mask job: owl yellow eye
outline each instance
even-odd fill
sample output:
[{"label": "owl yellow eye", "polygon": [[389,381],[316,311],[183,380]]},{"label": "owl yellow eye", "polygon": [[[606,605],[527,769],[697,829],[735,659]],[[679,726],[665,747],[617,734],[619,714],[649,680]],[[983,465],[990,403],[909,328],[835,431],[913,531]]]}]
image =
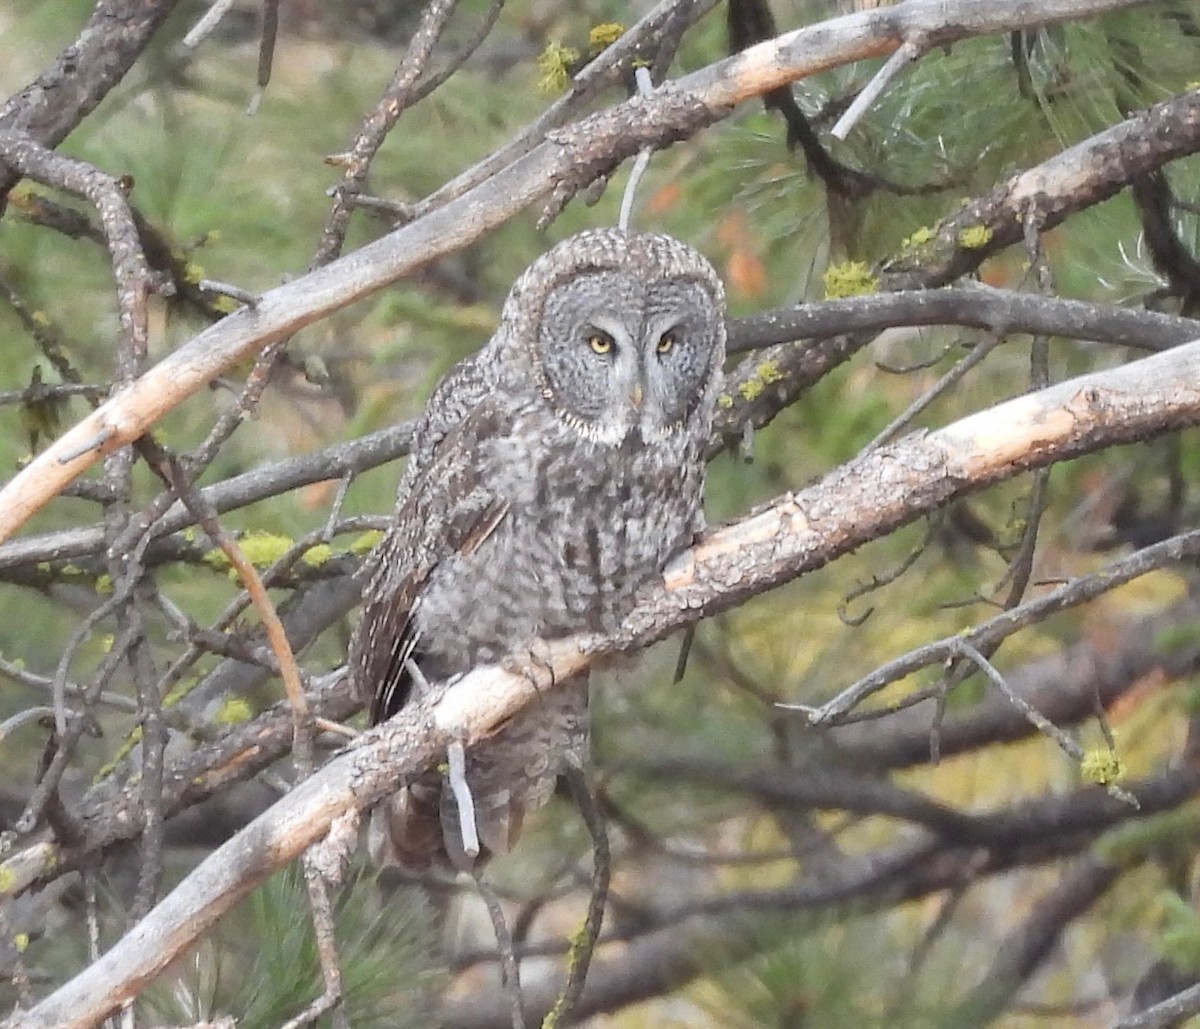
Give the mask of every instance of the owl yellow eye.
[{"label": "owl yellow eye", "polygon": [[614,344],[612,338],[605,333],[595,332],[588,337],[588,343],[591,348],[596,354],[603,355],[608,354],[612,349]]},{"label": "owl yellow eye", "polygon": [[664,355],[670,352],[676,344],[677,338],[674,331],[668,331],[661,336],[657,344],[656,349],[660,355]]}]

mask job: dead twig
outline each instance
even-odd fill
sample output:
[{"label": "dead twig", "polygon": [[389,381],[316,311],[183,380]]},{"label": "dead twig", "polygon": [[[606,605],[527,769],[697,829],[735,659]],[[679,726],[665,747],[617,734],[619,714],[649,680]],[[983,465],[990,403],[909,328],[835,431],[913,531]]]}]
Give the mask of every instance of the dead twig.
[{"label": "dead twig", "polygon": [[477,869],[473,873],[477,889],[492,923],[501,962],[501,986],[508,1000],[512,1029],[526,1029],[522,1000],[519,965],[515,955],[512,937],[498,896],[492,886],[486,882]]},{"label": "dead twig", "polygon": [[574,939],[568,954],[566,982],[561,993],[542,1023],[543,1029],[552,1029],[569,1024],[585,985],[588,971],[601,932],[611,879],[611,854],[603,812],[582,769],[568,764],[563,773],[593,842],[593,873],[587,913],[583,925]]},{"label": "dead twig", "polygon": [[109,175],[84,162],[55,153],[24,134],[0,131],[0,161],[21,175],[84,198],[96,207],[112,261],[123,335],[139,360],[144,359],[148,340],[147,299],[156,287],[142,248],[133,213],[121,185]]}]

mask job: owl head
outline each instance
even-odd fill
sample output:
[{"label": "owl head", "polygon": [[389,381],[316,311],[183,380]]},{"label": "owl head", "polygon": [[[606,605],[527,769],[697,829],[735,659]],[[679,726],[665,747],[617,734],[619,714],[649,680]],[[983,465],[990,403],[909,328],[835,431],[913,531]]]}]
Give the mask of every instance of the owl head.
[{"label": "owl head", "polygon": [[537,260],[516,283],[503,311],[504,334],[529,364],[540,395],[563,421],[597,443],[620,445],[636,432],[646,444],[666,439],[686,428],[707,434],[719,386],[725,346],[725,303],[723,286],[709,262],[692,247],[666,235],[604,229],[587,231],[562,242]]}]

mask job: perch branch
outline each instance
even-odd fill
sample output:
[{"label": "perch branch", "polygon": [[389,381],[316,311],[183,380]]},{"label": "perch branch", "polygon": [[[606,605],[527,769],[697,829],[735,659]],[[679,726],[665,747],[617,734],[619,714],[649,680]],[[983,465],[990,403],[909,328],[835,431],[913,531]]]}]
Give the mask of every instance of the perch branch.
[{"label": "perch branch", "polygon": [[10,1029],[92,1026],[139,991],[264,878],[326,835],[333,819],[349,809],[364,810],[409,777],[440,761],[452,739],[478,740],[537,697],[584,670],[602,654],[637,650],[699,620],[793,579],[937,507],[969,488],[979,488],[1029,469],[1200,422],[1200,341],[1120,367],[1076,378],[1009,401],[931,433],[911,436],[854,460],[814,487],[785,495],[707,537],[668,566],[661,586],[647,590],[621,630],[609,637],[593,635],[548,642],[537,661],[509,671],[496,666],[475,669],[442,693],[434,693],[359,739],[358,745],[330,762],[211,855],[104,956],[35,1007],[4,1024]]}]

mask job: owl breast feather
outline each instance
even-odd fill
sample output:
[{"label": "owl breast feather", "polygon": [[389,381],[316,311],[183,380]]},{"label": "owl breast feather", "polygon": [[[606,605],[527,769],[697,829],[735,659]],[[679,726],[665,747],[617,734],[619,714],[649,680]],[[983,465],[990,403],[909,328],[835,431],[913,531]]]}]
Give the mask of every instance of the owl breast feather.
[{"label": "owl breast feather", "polygon": [[491,468],[490,488],[508,504],[507,515],[475,551],[442,561],[429,580],[416,615],[420,642],[420,664],[427,677],[444,678],[523,649],[533,639],[551,639],[582,632],[612,632],[631,609],[637,589],[657,577],[670,557],[690,544],[701,501],[703,465],[686,454],[681,436],[646,445],[635,439],[620,448],[597,444],[567,430],[534,446],[522,446],[520,422],[513,433],[487,442],[479,459]]}]

